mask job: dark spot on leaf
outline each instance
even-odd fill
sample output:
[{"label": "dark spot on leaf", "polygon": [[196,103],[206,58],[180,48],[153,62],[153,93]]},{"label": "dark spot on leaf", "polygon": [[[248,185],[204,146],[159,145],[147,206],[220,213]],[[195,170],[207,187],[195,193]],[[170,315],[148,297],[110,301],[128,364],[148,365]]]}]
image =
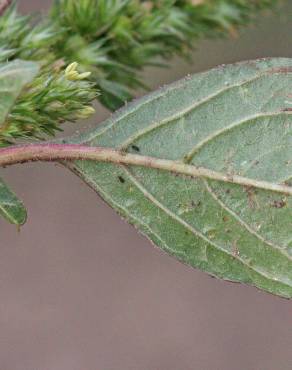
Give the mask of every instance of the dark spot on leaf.
[{"label": "dark spot on leaf", "polygon": [[284,112],[288,112],[292,111],[292,108],[290,107],[286,107],[288,108],[283,108],[282,111]]},{"label": "dark spot on leaf", "polygon": [[254,187],[250,186],[245,186],[244,189],[247,194],[248,200],[248,204],[251,209],[259,208],[259,205],[256,196],[257,192]]},{"label": "dark spot on leaf", "polygon": [[191,202],[191,206],[195,208],[200,206],[201,205],[201,201],[197,201],[197,202],[192,200]]},{"label": "dark spot on leaf", "polygon": [[233,240],[231,244],[231,251],[234,258],[238,257],[240,254],[237,244],[237,240]]},{"label": "dark spot on leaf", "polygon": [[230,219],[226,216],[223,216],[222,220],[225,222],[226,222]]},{"label": "dark spot on leaf", "polygon": [[118,178],[121,183],[125,183],[125,179],[121,176],[118,176]]},{"label": "dark spot on leaf", "polygon": [[140,152],[140,148],[138,146],[134,145],[131,146],[131,147],[134,151],[139,152]]},{"label": "dark spot on leaf", "polygon": [[272,207],[276,208],[280,208],[278,209],[285,207],[286,205],[287,204],[285,199],[280,199],[282,200],[274,200],[272,203]]}]

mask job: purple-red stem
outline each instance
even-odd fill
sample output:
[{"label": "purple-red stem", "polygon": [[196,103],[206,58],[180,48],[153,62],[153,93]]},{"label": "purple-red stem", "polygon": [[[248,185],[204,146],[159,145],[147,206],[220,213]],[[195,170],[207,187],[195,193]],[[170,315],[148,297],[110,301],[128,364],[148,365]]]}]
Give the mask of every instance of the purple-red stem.
[{"label": "purple-red stem", "polygon": [[93,147],[85,145],[73,144],[60,144],[46,143],[40,144],[36,144],[12,146],[0,149],[0,167],[3,167],[15,164],[36,161],[63,161],[86,160],[101,162],[108,162],[120,165],[127,165],[138,166],[157,169],[190,176],[191,177],[197,177],[231,183],[238,184],[242,186],[258,188],[268,190],[285,194],[292,195],[292,187],[284,184],[277,184],[269,182],[252,179],[236,175],[226,174],[214,171],[210,169],[199,167],[179,161],[158,158],[129,153],[115,149],[103,147]]}]

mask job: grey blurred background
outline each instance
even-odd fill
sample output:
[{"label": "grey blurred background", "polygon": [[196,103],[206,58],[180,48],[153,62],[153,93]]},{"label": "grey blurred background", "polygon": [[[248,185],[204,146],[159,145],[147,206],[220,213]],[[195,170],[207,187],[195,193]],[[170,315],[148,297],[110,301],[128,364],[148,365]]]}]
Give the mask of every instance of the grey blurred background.
[{"label": "grey blurred background", "polygon": [[[253,288],[217,281],[198,271],[188,268],[154,248],[148,241],[123,221],[88,188],[68,171],[51,164],[35,164],[15,167],[1,171],[29,207],[29,220],[20,232],[0,220],[0,370],[238,370],[292,370],[292,302],[263,293]],[[153,88],[193,72],[200,71],[219,64],[266,56],[292,56],[291,40],[292,26],[292,2],[288,0],[280,11],[259,19],[254,26],[242,31],[238,39],[201,42],[193,55],[193,62],[189,65],[176,58],[168,70],[153,69],[145,71],[145,77]],[[22,11],[45,10],[51,1],[19,0]],[[109,113],[100,109],[95,122],[101,121]],[[84,129],[89,123],[79,127]]]}]

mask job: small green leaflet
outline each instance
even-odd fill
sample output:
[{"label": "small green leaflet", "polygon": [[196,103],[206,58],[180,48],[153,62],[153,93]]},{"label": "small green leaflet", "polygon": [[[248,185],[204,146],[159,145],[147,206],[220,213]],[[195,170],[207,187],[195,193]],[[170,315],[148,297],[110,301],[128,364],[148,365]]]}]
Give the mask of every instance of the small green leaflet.
[{"label": "small green leaflet", "polygon": [[[164,159],[179,161],[222,173],[229,176],[238,175],[249,179],[292,186],[292,59],[264,59],[219,67],[209,71],[191,76],[151,94],[127,106],[94,130],[71,140],[72,143],[87,143],[92,146],[100,146],[120,149],[127,152]],[[161,248],[181,261],[222,279],[253,285],[266,291],[285,297],[292,297],[292,196],[283,193],[204,178],[194,178],[176,173],[143,167],[81,161],[67,165],[91,186],[121,215]]]},{"label": "small green leaflet", "polygon": [[[2,125],[5,124],[5,120],[20,93],[26,84],[30,83],[38,72],[39,68],[38,64],[36,63],[21,61],[15,61],[1,64],[0,65],[0,131]],[[0,178],[0,214],[10,222],[17,225],[22,225],[26,219],[26,211],[21,201],[17,199],[16,195],[11,191],[9,189]]]},{"label": "small green leaflet", "polygon": [[23,204],[10,189],[6,185],[0,177],[0,214],[8,221],[13,224],[18,225],[23,225],[26,221],[27,217],[27,213],[25,208]]}]

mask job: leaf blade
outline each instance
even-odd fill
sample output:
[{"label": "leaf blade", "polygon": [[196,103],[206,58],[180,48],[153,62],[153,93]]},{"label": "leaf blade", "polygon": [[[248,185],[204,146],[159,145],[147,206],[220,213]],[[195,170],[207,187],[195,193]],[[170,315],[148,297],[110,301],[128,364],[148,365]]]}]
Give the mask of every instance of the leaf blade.
[{"label": "leaf blade", "polygon": [[14,192],[12,192],[0,177],[0,213],[2,217],[12,224],[19,226],[23,225],[26,221],[27,217],[27,213],[22,201],[18,199]]},{"label": "leaf blade", "polygon": [[[113,147],[158,158],[183,161],[212,170],[222,172],[229,176],[247,174],[249,178],[279,184],[285,180],[290,187],[289,178],[292,173],[291,155],[292,141],[292,116],[289,107],[292,85],[292,61],[288,59],[268,59],[221,67],[180,81],[142,99],[115,115],[99,128],[73,140],[73,142],[87,142],[91,145]],[[72,169],[104,197],[124,217],[150,238],[155,244],[182,261],[223,279],[251,284],[272,293],[292,298],[292,202],[291,197],[269,191],[212,180],[198,179],[143,167],[117,165],[82,161],[74,164]]]}]

